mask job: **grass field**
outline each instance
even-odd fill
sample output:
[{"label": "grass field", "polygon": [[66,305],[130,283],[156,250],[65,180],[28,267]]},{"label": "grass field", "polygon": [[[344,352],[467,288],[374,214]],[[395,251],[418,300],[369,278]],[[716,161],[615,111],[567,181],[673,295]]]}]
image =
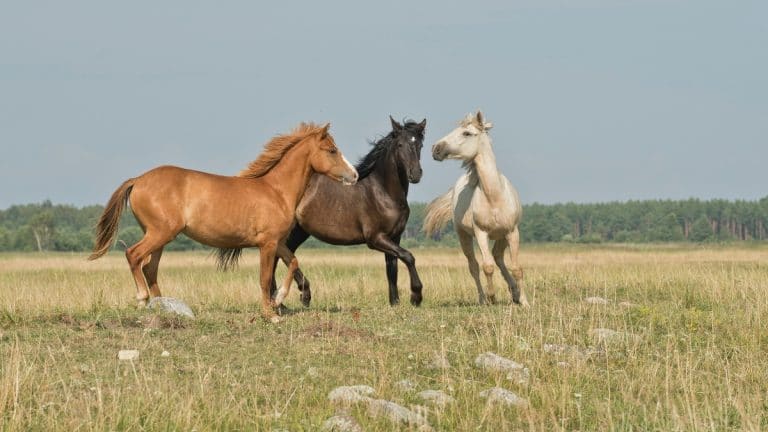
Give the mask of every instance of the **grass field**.
[{"label": "grass field", "polygon": [[[388,307],[383,255],[362,249],[302,250],[298,256],[314,290],[311,308],[302,308],[295,288],[287,302],[292,311],[283,323],[272,325],[259,318],[257,251],[247,253],[238,271],[217,273],[214,260],[205,253],[167,253],[161,266],[160,281],[164,295],[183,299],[198,314],[194,322],[135,309],[133,284],[123,257],[116,253],[91,263],[81,255],[0,254],[0,430],[301,430],[314,431],[336,411],[326,395],[339,385],[366,384],[376,389],[376,396],[408,406],[424,403],[395,383],[406,378],[420,389],[441,389],[456,399],[442,410],[430,406],[427,419],[436,430],[476,431],[555,430],[768,430],[768,246],[539,246],[523,245],[521,255],[530,310],[510,306],[508,291],[499,289],[503,304],[481,307],[458,249],[414,249],[426,297],[421,309],[409,306],[405,267],[400,269],[401,306]],[[516,361],[530,369],[530,382],[520,384],[474,366],[474,357],[488,350]],[[528,408],[503,407],[479,398],[478,393],[498,385],[529,400]],[[353,406],[349,412],[368,432],[395,428],[386,418],[371,418],[363,406]],[[596,341],[589,331],[599,327],[632,334],[616,341]],[[140,349],[138,361],[118,361],[120,349]],[[546,352],[545,343],[571,347],[560,353]],[[605,297],[607,305],[588,304],[585,297]],[[449,368],[434,367],[435,358],[448,359]]]}]

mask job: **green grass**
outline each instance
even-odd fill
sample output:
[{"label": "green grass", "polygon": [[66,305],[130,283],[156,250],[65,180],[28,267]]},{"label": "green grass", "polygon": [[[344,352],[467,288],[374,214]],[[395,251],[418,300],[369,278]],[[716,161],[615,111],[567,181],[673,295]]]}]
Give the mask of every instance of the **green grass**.
[{"label": "green grass", "polygon": [[[163,294],[185,300],[198,314],[193,322],[134,308],[134,288],[126,265],[119,253],[91,263],[78,254],[0,254],[0,430],[315,430],[335,412],[326,395],[338,385],[366,384],[376,388],[376,396],[408,406],[422,403],[412,394],[399,389],[395,382],[407,378],[423,389],[441,389],[457,400],[442,411],[431,409],[427,418],[437,430],[768,430],[768,248],[754,246],[524,246],[521,255],[530,310],[513,307],[497,273],[496,284],[503,304],[480,308],[461,253],[452,249],[414,249],[425,288],[422,308],[408,305],[407,273],[400,269],[401,307],[388,307],[383,255],[359,249],[303,250],[298,256],[314,290],[311,308],[301,308],[295,288],[287,302],[292,312],[279,325],[269,324],[259,317],[257,252],[248,253],[238,271],[217,273],[214,260],[203,253],[168,253],[161,265],[160,281]],[[488,350],[524,364],[531,372],[530,383],[522,386],[473,366],[475,356]],[[567,344],[583,349],[597,345],[588,332],[598,326],[631,333],[639,337],[600,347],[593,356],[555,355],[542,351],[543,344]],[[488,405],[477,393],[498,384],[531,401],[528,410]],[[370,418],[363,406],[350,411],[366,430],[393,430],[388,420]],[[140,358],[134,362],[117,361],[119,349],[140,349]],[[452,367],[444,370],[431,367],[436,353],[447,358]],[[611,300],[610,305],[588,305],[582,299],[597,295]]]}]

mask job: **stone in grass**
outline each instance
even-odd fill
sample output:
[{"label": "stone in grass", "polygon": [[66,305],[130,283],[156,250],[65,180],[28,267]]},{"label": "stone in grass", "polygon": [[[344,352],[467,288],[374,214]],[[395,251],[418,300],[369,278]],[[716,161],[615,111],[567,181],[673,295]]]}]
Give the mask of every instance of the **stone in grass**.
[{"label": "stone in grass", "polygon": [[407,379],[403,379],[395,383],[395,386],[399,389],[404,392],[409,392],[414,391],[417,389],[417,385],[412,381]]},{"label": "stone in grass", "polygon": [[329,392],[328,397],[330,401],[339,405],[350,405],[362,401],[366,401],[370,399],[370,395],[373,395],[375,391],[372,387],[365,385],[355,385],[351,386],[342,386],[335,388]]},{"label": "stone in grass", "polygon": [[444,407],[456,401],[454,398],[446,393],[440,390],[426,390],[419,392],[416,396],[423,400],[434,404],[441,407]]},{"label": "stone in grass", "polygon": [[530,379],[530,370],[521,364],[509,359],[500,356],[494,353],[488,352],[479,355],[475,360],[475,366],[488,370],[507,373],[506,378],[520,384],[526,384]]},{"label": "stone in grass", "polygon": [[447,358],[442,354],[438,352],[434,352],[432,359],[428,366],[430,369],[443,370],[451,368],[451,365]]},{"label": "stone in grass", "polygon": [[151,309],[157,309],[194,319],[195,316],[190,307],[180,300],[169,297],[155,297],[150,300],[147,307]]},{"label": "stone in grass", "polygon": [[325,432],[363,432],[362,428],[353,417],[345,414],[338,414],[327,419],[323,424],[321,430]]},{"label": "stone in grass", "polygon": [[120,350],[118,353],[118,359],[124,361],[131,361],[136,360],[139,358],[140,352],[137,350]]},{"label": "stone in grass", "polygon": [[485,398],[491,403],[498,403],[516,407],[523,408],[528,406],[528,401],[512,392],[499,387],[496,387],[483,391],[479,394],[481,398]]},{"label": "stone in grass", "polygon": [[630,342],[639,340],[639,336],[629,333],[616,331],[611,329],[603,328],[596,328],[589,331],[590,336],[598,343],[607,344],[612,344],[624,342]]},{"label": "stone in grass", "polygon": [[398,424],[405,424],[413,426],[420,426],[419,430],[432,430],[431,426],[429,425],[425,416],[402,406],[394,402],[382,399],[370,399],[368,402],[368,413],[373,417],[386,417],[392,422]]},{"label": "stone in grass", "polygon": [[589,304],[602,305],[608,304],[610,302],[606,299],[601,297],[594,296],[592,297],[588,297],[584,299],[585,302]]}]

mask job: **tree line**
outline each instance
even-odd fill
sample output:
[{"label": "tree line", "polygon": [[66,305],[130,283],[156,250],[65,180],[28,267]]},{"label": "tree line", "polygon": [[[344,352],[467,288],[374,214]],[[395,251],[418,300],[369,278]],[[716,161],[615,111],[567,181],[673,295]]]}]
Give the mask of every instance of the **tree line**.
[{"label": "tree line", "polygon": [[[520,230],[522,242],[572,242],[595,243],[607,242],[628,243],[661,242],[761,241],[768,239],[768,196],[757,201],[701,200],[652,200],[587,204],[568,203],[562,204],[532,204],[524,206]],[[79,207],[52,203],[48,200],[37,204],[15,205],[0,211],[0,251],[90,251],[93,245],[95,223],[104,208],[98,205]],[[411,206],[411,213],[403,238],[403,244],[407,247],[418,245],[435,245],[456,246],[458,241],[451,225],[431,238],[426,238],[421,228],[426,210],[426,203],[413,202]],[[133,244],[142,237],[142,231],[130,212],[125,212],[121,220],[117,248]],[[205,249],[206,247],[180,234],[176,240],[167,246],[167,250]],[[323,248],[326,244],[311,238],[306,246]]]}]

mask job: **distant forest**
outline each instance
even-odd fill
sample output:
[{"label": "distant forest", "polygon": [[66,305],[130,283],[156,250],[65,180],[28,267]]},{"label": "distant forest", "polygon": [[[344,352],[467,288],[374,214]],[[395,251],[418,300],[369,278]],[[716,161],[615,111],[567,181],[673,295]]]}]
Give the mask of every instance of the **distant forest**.
[{"label": "distant forest", "polygon": [[[532,204],[525,206],[520,231],[523,242],[637,243],[650,242],[706,242],[761,241],[768,239],[768,196],[757,201],[699,200],[656,200],[583,204]],[[93,244],[95,223],[104,207],[95,205],[79,208],[47,201],[37,204],[15,205],[0,211],[0,251],[89,251]],[[434,245],[456,246],[458,241],[451,225],[433,238],[426,238],[421,228],[427,204],[415,202],[411,204],[411,214],[402,243],[409,248],[418,245]],[[125,211],[120,226],[117,248],[133,244],[141,238],[142,232],[130,211]],[[206,249],[206,248],[181,234],[166,250]],[[306,245],[312,247],[325,247],[323,243],[311,238]]]}]

